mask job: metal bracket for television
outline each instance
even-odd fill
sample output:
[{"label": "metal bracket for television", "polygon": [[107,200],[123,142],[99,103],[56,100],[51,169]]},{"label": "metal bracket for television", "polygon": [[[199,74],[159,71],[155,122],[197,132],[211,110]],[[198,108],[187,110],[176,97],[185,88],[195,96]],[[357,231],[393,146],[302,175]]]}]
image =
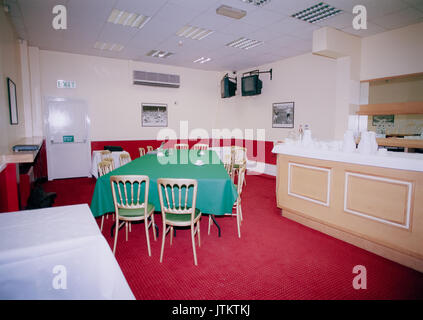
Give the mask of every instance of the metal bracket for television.
[{"label": "metal bracket for television", "polygon": [[230,78],[228,72],[227,75],[226,73],[224,77],[226,77],[230,79],[235,81],[235,84],[237,84],[237,77],[236,76],[232,78],[231,76]]},{"label": "metal bracket for television", "polygon": [[243,73],[243,78],[246,75],[253,75],[258,74],[256,75],[263,73],[270,73],[270,80],[272,80],[272,69],[271,69],[267,71],[263,71],[255,70],[249,72]]}]

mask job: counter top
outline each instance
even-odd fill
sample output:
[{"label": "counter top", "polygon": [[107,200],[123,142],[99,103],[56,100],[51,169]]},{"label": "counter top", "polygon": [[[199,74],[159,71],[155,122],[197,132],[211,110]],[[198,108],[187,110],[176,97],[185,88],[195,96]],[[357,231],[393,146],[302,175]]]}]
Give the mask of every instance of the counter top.
[{"label": "counter top", "polygon": [[384,152],[377,152],[376,154],[368,155],[361,154],[357,151],[350,153],[312,148],[308,148],[298,145],[287,145],[282,143],[274,146],[272,152],[278,154],[282,154],[316,159],[333,161],[349,163],[363,165],[381,167],[395,169],[423,172],[423,154],[396,152],[392,152],[388,151]]},{"label": "counter top", "polygon": [[[43,142],[44,137],[31,137],[29,138],[23,138],[13,143],[8,146],[0,147],[0,162],[11,163],[29,163],[33,162]],[[37,151],[30,151],[14,152],[12,148],[15,145],[38,145],[39,147]]]}]

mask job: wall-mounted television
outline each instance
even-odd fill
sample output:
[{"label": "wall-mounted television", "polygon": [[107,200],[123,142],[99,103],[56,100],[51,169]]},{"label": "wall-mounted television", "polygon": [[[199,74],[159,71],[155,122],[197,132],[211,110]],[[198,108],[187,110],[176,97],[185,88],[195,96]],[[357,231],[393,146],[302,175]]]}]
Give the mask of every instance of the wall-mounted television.
[{"label": "wall-mounted television", "polygon": [[261,94],[262,85],[262,81],[259,79],[259,75],[258,74],[254,74],[254,75],[245,76],[241,78],[242,86],[242,96],[249,96]]},{"label": "wall-mounted television", "polygon": [[225,75],[221,81],[221,97],[224,98],[228,98],[236,95],[237,83],[231,80],[228,76],[229,75]]}]

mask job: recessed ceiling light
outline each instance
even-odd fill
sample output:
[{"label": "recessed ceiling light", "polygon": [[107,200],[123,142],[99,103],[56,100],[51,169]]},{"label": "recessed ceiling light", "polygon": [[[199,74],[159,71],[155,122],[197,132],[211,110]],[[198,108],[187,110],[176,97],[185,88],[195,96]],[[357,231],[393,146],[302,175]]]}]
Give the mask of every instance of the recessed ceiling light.
[{"label": "recessed ceiling light", "polygon": [[222,5],[216,9],[216,13],[224,16],[236,19],[240,19],[244,17],[245,16],[247,12],[244,10],[239,9],[235,8],[226,5]]},{"label": "recessed ceiling light", "polygon": [[119,44],[102,42],[98,41],[97,41],[94,46],[94,48],[101,50],[105,50],[119,52],[123,50],[124,46]]},{"label": "recessed ceiling light", "polygon": [[197,59],[194,61],[192,62],[197,63],[201,63],[201,64],[211,61],[211,58],[208,58],[202,57],[198,59]]},{"label": "recessed ceiling light", "polygon": [[325,20],[338,14],[342,12],[342,10],[336,8],[323,2],[318,3],[318,4],[298,12],[292,15],[291,17],[295,18],[311,23],[315,23],[320,21]]},{"label": "recessed ceiling light", "polygon": [[113,9],[107,21],[110,23],[119,24],[124,26],[128,26],[141,29],[151,18],[151,17],[135,13],[132,13],[116,9]]},{"label": "recessed ceiling light", "polygon": [[227,46],[235,48],[245,49],[247,50],[262,44],[264,43],[261,41],[249,39],[242,37],[238,39],[231,42],[225,45]]},{"label": "recessed ceiling light", "polygon": [[165,51],[155,50],[151,50],[145,55],[148,56],[160,58],[166,58],[174,54],[175,53]]},{"label": "recessed ceiling light", "polygon": [[176,33],[176,34],[181,37],[190,38],[196,40],[201,40],[213,33],[214,31],[201,28],[188,25],[187,25],[183,27]]},{"label": "recessed ceiling light", "polygon": [[260,6],[259,7],[264,5],[270,3],[271,0],[241,0],[242,2],[252,4],[256,6]]}]

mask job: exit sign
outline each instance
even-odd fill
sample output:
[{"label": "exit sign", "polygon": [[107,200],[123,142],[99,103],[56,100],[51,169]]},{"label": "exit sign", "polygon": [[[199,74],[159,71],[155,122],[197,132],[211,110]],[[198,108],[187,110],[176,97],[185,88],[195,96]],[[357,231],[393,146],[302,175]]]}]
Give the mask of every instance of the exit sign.
[{"label": "exit sign", "polygon": [[66,143],[70,143],[74,142],[74,137],[73,135],[69,135],[67,136],[63,136],[63,142]]},{"label": "exit sign", "polygon": [[68,88],[72,89],[76,88],[76,83],[75,81],[63,80],[57,80],[57,88]]}]

